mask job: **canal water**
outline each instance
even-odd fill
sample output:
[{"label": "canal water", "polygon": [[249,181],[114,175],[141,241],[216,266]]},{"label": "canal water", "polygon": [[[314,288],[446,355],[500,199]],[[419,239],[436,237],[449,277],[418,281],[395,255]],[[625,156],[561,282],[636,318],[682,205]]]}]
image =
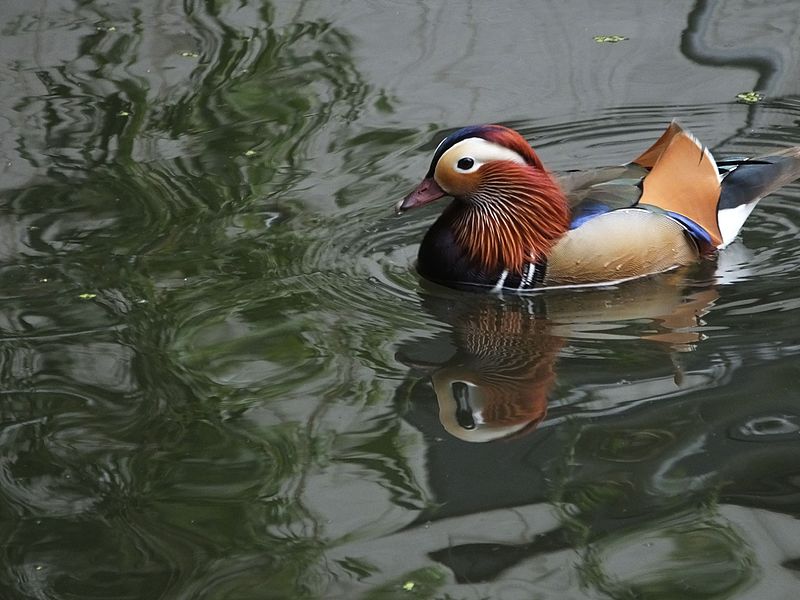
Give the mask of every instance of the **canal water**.
[{"label": "canal water", "polygon": [[[419,182],[442,135],[472,123],[501,122],[522,132],[553,171],[622,163],[638,155],[676,117],[718,155],[752,155],[800,143],[800,23],[796,1],[537,1],[243,0],[3,0],[0,13],[0,598],[7,599],[543,599],[787,599],[800,590],[800,320],[800,183],[791,184],[762,201],[738,240],[718,257],[668,275],[592,291],[501,297],[451,291],[424,284],[413,270],[418,243],[442,205],[394,216],[393,205]],[[480,403],[489,417],[481,424],[464,421],[464,402]]]}]

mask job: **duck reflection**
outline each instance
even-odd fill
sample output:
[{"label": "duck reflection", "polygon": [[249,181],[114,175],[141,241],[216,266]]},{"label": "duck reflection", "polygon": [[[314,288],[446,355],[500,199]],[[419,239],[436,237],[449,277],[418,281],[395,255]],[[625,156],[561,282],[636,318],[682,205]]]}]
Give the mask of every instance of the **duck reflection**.
[{"label": "duck reflection", "polygon": [[702,338],[701,319],[719,296],[714,288],[685,289],[683,276],[677,273],[610,288],[583,291],[555,292],[526,297],[501,297],[466,293],[459,294],[430,287],[423,292],[423,306],[430,314],[450,327],[449,341],[455,349],[446,361],[416,358],[441,353],[441,340],[418,341],[400,350],[397,356],[402,362],[429,375],[436,396],[441,424],[450,435],[467,442],[485,442],[518,437],[533,431],[546,415],[548,399],[556,382],[556,363],[568,339],[638,338],[659,344],[665,351],[665,360],[673,361],[677,386],[683,381],[677,353],[691,350]]},{"label": "duck reflection", "polygon": [[[496,298],[484,298],[474,306],[462,306],[454,322],[453,338],[457,351],[449,360],[430,374],[439,407],[439,419],[447,432],[460,439],[473,442],[483,442],[515,435],[532,429],[546,416],[547,396],[555,381],[555,361],[565,339],[553,333],[551,321],[528,312],[536,305],[501,301]],[[431,304],[432,296],[426,304]]]}]

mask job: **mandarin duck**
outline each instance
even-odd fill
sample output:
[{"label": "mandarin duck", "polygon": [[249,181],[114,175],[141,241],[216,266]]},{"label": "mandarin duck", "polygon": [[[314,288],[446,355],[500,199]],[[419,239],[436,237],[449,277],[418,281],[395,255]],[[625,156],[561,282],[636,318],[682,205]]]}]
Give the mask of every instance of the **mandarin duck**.
[{"label": "mandarin duck", "polygon": [[454,198],[426,233],[419,248],[417,270],[426,279],[455,288],[487,288],[497,292],[511,290],[520,292],[555,286],[605,285],[666,271],[693,262],[731,244],[759,199],[800,176],[800,147],[786,148],[758,158],[718,160],[690,133],[674,121],[651,147],[626,165],[568,173],[558,178],[546,170],[534,150],[518,132],[500,125],[486,125],[463,128],[447,136],[436,148],[428,173],[416,189],[397,204],[398,213],[449,195]]}]

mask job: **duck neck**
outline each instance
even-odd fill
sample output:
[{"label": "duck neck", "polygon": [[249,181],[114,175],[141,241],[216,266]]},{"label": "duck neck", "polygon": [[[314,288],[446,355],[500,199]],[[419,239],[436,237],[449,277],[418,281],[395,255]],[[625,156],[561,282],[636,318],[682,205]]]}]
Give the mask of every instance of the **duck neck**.
[{"label": "duck neck", "polygon": [[481,269],[494,272],[506,270],[513,274],[520,274],[527,263],[545,261],[554,243],[569,229],[569,212],[566,198],[552,177],[544,170],[524,165],[501,163],[501,165],[485,165],[481,184],[475,192],[466,198],[456,200],[442,216],[450,221],[455,241]]}]

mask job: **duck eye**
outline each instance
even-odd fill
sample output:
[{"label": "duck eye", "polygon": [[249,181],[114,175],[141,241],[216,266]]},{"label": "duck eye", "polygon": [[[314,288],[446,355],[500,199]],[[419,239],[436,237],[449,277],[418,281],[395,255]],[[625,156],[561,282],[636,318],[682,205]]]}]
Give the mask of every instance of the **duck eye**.
[{"label": "duck eye", "polygon": [[473,167],[474,163],[473,159],[469,157],[465,157],[460,159],[457,163],[457,167],[461,170],[468,170]]}]

